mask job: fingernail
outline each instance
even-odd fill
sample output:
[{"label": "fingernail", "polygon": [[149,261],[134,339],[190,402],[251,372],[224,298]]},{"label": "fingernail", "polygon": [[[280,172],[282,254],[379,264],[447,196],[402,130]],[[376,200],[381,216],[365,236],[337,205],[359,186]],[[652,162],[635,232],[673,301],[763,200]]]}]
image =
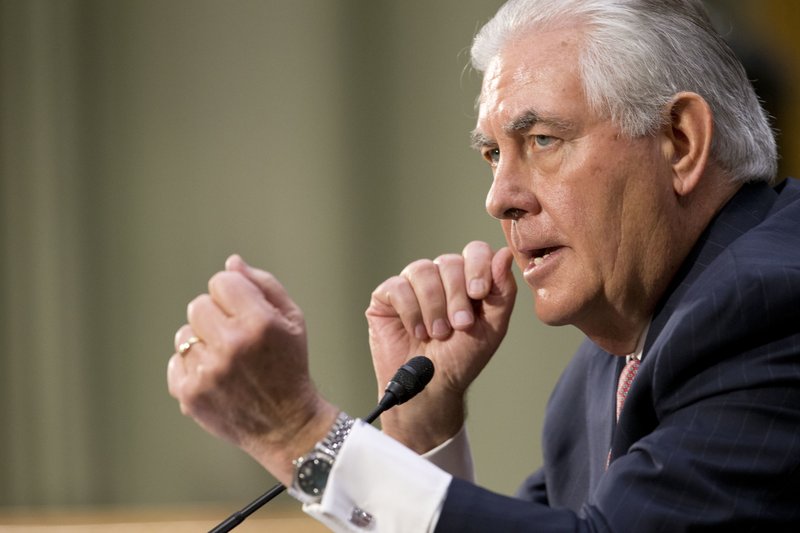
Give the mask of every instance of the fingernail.
[{"label": "fingernail", "polygon": [[486,291],[486,285],[483,279],[474,279],[470,281],[469,289],[471,295],[482,294]]},{"label": "fingernail", "polygon": [[449,324],[443,319],[436,319],[433,324],[433,337],[443,337],[447,335],[450,331]]},{"label": "fingernail", "polygon": [[428,338],[426,330],[424,324],[417,324],[414,331],[416,338],[420,340],[425,340]]},{"label": "fingernail", "polygon": [[471,324],[473,320],[472,314],[464,310],[462,310],[455,313],[453,319],[454,325],[457,327],[465,327]]}]

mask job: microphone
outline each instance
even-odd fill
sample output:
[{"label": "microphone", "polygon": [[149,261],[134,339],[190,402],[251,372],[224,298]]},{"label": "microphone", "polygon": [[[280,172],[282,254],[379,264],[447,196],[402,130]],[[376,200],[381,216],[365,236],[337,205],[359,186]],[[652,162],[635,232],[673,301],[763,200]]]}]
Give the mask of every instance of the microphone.
[{"label": "microphone", "polygon": [[[412,358],[399,368],[394,376],[387,385],[383,396],[374,410],[362,420],[371,424],[382,413],[395,406],[406,402],[422,391],[431,380],[434,374],[434,366],[430,359],[421,355]],[[244,521],[247,517],[284,491],[286,487],[282,484],[278,483],[265,493],[239,511],[235,512],[222,522],[212,529],[208,533],[227,533]]]},{"label": "microphone", "polygon": [[414,357],[398,369],[395,375],[386,386],[384,395],[373,412],[363,420],[371,424],[381,413],[395,406],[406,402],[423,390],[431,380],[434,374],[434,366],[430,359],[421,355]]}]

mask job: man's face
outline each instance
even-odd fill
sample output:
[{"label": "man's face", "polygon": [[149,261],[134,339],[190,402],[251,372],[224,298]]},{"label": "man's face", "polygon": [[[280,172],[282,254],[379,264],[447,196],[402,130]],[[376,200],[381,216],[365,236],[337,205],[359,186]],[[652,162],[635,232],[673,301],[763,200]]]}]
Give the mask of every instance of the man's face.
[{"label": "man's face", "polygon": [[674,198],[663,136],[632,139],[624,137],[609,119],[592,114],[585,99],[578,70],[579,35],[575,32],[555,31],[530,35],[511,42],[490,65],[485,74],[474,143],[491,165],[494,178],[487,200],[487,211],[501,220],[503,231],[526,281],[533,291],[538,318],[551,325],[574,324],[589,334],[605,329],[602,334],[615,335],[609,328],[631,326],[624,322],[645,320],[652,311],[652,287],[663,287],[663,254],[669,253],[668,200]]}]

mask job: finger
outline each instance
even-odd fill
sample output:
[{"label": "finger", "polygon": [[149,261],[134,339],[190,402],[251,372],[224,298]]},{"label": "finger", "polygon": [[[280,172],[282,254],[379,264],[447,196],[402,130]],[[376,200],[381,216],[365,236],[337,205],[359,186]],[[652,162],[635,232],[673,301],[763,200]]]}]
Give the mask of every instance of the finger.
[{"label": "finger", "polygon": [[466,245],[462,253],[464,260],[464,274],[469,297],[475,300],[483,300],[489,293],[492,286],[492,260],[494,255],[491,248],[487,243],[479,241],[472,241]]},{"label": "finger", "polygon": [[240,272],[230,271],[223,271],[215,274],[208,282],[209,294],[215,303],[227,316],[258,315],[271,312],[274,307],[267,301],[262,292],[257,286]]},{"label": "finger", "polygon": [[170,394],[180,402],[182,411],[186,414],[185,407],[187,400],[191,395],[191,391],[196,385],[196,375],[186,362],[185,356],[175,353],[169,360],[167,368],[167,374],[168,390]]},{"label": "finger", "polygon": [[189,324],[185,324],[178,329],[174,337],[174,345],[175,353],[180,354],[181,349],[181,345],[185,343],[191,338],[195,336],[194,332]]},{"label": "finger", "polygon": [[203,294],[198,296],[187,305],[187,315],[188,321],[194,334],[207,343],[213,346],[219,346],[225,338],[224,331],[230,319],[214,301],[209,294]]},{"label": "finger", "polygon": [[371,304],[367,314],[387,315],[386,310],[391,310],[401,321],[406,331],[415,338],[425,341],[429,339],[417,297],[408,279],[401,276],[394,276],[381,284],[373,291]]},{"label": "finger", "polygon": [[188,323],[177,331],[174,338],[175,350],[174,356],[177,356],[177,363],[186,372],[190,375],[198,375],[198,370],[204,367],[205,350],[204,341]]},{"label": "finger", "polygon": [[289,295],[285,288],[277,279],[274,275],[266,271],[253,267],[248,264],[238,255],[232,255],[227,259],[225,264],[226,270],[240,273],[257,286],[261,291],[266,299],[284,315],[291,315],[299,312],[299,308]]},{"label": "finger", "polygon": [[505,247],[498,251],[493,258],[491,267],[492,275],[492,287],[490,293],[483,301],[484,314],[487,320],[504,330],[506,326],[514,306],[517,288],[516,282],[511,269],[513,262],[513,257],[509,248]]},{"label": "finger", "polygon": [[169,360],[167,368],[167,376],[168,388],[170,395],[177,399],[180,399],[182,388],[186,378],[186,370],[181,357],[176,351]]},{"label": "finger", "polygon": [[474,315],[471,301],[467,293],[465,281],[465,262],[463,256],[456,254],[444,254],[433,261],[437,265],[447,301],[447,311],[450,323],[455,329],[466,329],[474,323]]},{"label": "finger", "polygon": [[179,403],[181,411],[184,415],[192,416],[193,412],[193,406],[198,398],[198,394],[203,373],[189,369],[188,370],[183,357],[176,353],[170,358],[167,368],[167,373],[168,391]]},{"label": "finger", "polygon": [[446,338],[452,331],[447,315],[447,303],[444,289],[438,268],[431,260],[418,260],[407,266],[400,274],[410,282],[416,296],[428,334],[432,338],[441,339]]},{"label": "finger", "polygon": [[497,294],[501,295],[505,298],[516,296],[516,282],[511,269],[513,264],[513,255],[509,247],[503,247],[494,256],[491,263],[492,281],[492,294]]}]

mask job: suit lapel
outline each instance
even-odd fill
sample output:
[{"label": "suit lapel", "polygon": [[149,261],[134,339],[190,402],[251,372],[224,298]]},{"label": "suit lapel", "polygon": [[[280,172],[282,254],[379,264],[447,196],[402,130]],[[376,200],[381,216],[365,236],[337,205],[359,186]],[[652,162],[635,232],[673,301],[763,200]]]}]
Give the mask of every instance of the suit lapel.
[{"label": "suit lapel", "polygon": [[[764,220],[777,200],[777,193],[764,183],[744,185],[712,221],[706,229],[676,275],[666,295],[656,309],[646,338],[642,363],[637,377],[628,394],[628,400],[614,431],[611,450],[611,461],[626,453],[631,444],[654,429],[658,422],[653,407],[649,401],[654,361],[648,362],[648,355],[658,339],[660,345],[668,340],[659,338],[666,324],[697,279],[716,258],[734,241]],[[617,377],[624,363],[621,357],[616,366]]]}]

